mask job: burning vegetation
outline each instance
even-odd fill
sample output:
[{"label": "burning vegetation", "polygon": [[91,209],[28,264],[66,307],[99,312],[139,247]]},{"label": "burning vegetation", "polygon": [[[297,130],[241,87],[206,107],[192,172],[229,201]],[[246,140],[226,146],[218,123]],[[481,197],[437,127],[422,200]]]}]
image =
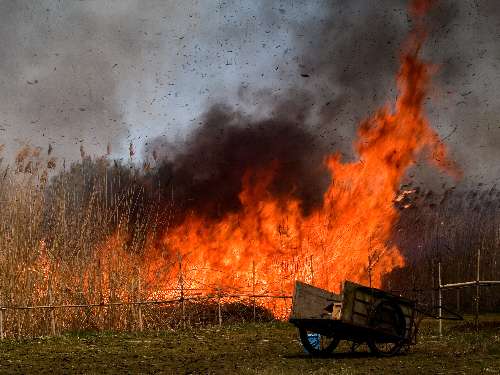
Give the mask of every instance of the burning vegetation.
[{"label": "burning vegetation", "polygon": [[[280,159],[280,151],[295,153],[294,144],[281,144],[280,130],[284,136],[290,130],[271,122],[257,129],[261,132],[275,132],[267,142],[254,141],[251,131],[231,129],[228,136],[222,127],[212,135],[219,138],[219,143],[202,137],[195,142],[202,147],[194,150],[198,159],[220,157],[216,178],[210,178],[211,168],[202,170],[210,176],[190,176],[200,191],[202,197],[209,191],[207,199],[195,199],[195,206],[183,212],[179,221],[167,228],[159,228],[158,241],[146,249],[145,258],[150,271],[146,276],[149,283],[159,289],[179,277],[180,269],[170,267],[171,272],[158,272],[176,257],[184,259],[191,278],[190,288],[244,288],[250,284],[250,275],[258,275],[256,286],[259,293],[291,292],[294,280],[300,279],[330,290],[337,290],[343,280],[348,279],[380,287],[384,276],[405,263],[397,246],[391,241],[392,231],[399,214],[393,204],[404,175],[422,153],[432,162],[449,173],[459,175],[452,162],[447,160],[445,147],[430,126],[424,114],[424,100],[433,68],[417,56],[424,37],[423,29],[416,27],[401,55],[401,67],[397,77],[399,95],[394,105],[387,104],[360,125],[354,145],[356,161],[345,162],[338,154],[324,154],[322,166],[328,173],[326,188],[320,201],[312,199],[313,204],[303,199],[319,189],[310,189],[308,175],[296,173],[307,171],[300,161]],[[307,157],[308,146],[301,146],[299,159]],[[222,144],[222,149],[207,147],[203,142],[213,145]],[[320,174],[319,165],[312,165],[313,173]],[[248,141],[257,147],[252,150],[245,149]],[[175,175],[177,165],[175,158],[171,167]],[[309,145],[308,138],[304,136],[304,144]],[[244,164],[237,157],[243,155]],[[192,155],[181,155],[181,160]],[[418,7],[415,12],[420,12],[424,8]]]},{"label": "burning vegetation", "polygon": [[[51,303],[80,305],[163,299],[200,300],[212,296],[229,301],[244,297],[289,295],[297,279],[337,292],[344,279],[379,287],[406,264],[404,248],[404,234],[413,232],[415,216],[400,209],[420,209],[412,200],[417,190],[399,190],[405,175],[422,157],[446,173],[459,177],[460,171],[447,157],[446,148],[425,117],[424,105],[434,67],[421,59],[419,53],[425,35],[421,18],[431,2],[417,1],[413,10],[417,25],[402,49],[399,71],[396,78],[398,93],[395,103],[389,103],[361,123],[354,143],[355,159],[347,161],[327,148],[313,130],[294,117],[254,121],[223,106],[215,106],[205,114],[204,121],[180,150],[152,142],[142,171],[131,163],[136,150],[130,144],[130,164],[112,163],[106,158],[91,159],[81,147],[82,160],[59,172],[49,182],[48,171],[57,167],[50,148],[46,158],[39,149],[25,148],[16,156],[16,169],[3,168],[1,189],[0,255],[2,303],[14,306]],[[131,328],[138,307],[132,306],[129,310],[89,309],[60,313],[63,328],[99,327]],[[289,306],[286,300],[267,299],[256,302],[279,316],[286,316]],[[18,329],[41,322],[32,317],[17,321]],[[151,310],[145,319],[152,325],[159,313]],[[424,220],[435,214],[425,211]]]}]

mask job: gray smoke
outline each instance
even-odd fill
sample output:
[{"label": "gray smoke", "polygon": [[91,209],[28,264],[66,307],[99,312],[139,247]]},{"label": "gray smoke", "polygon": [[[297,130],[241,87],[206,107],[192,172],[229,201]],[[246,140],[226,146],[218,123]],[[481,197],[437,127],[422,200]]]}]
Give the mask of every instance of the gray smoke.
[{"label": "gray smoke", "polygon": [[[371,2],[361,1],[326,1],[313,3],[322,10],[315,15],[304,17],[291,24],[297,54],[294,59],[303,78],[296,77],[303,95],[295,100],[299,103],[309,102],[315,108],[317,129],[332,146],[350,156],[351,146],[359,121],[387,102],[392,102],[396,94],[395,77],[399,64],[400,47],[412,25],[407,10],[408,1]],[[496,93],[500,91],[498,60],[500,53],[500,5],[496,0],[482,1],[439,1],[426,18],[429,34],[423,50],[423,57],[438,66],[427,105],[431,123],[449,147],[451,155],[463,168],[465,177],[462,183],[465,187],[479,182],[494,183],[500,174],[500,168],[496,161],[500,156],[500,98]],[[454,183],[422,163],[410,173],[412,182],[436,185],[437,181]],[[285,11],[268,5],[264,11],[268,17],[273,13],[277,24]],[[307,7],[304,1],[297,6]]]},{"label": "gray smoke", "polygon": [[151,70],[151,57],[159,51],[161,38],[150,29],[149,22],[158,22],[162,16],[156,8],[145,5],[141,8],[138,2],[123,1],[89,2],[80,1],[64,2],[54,0],[30,1],[0,1],[0,71],[1,75],[0,100],[0,136],[12,154],[20,145],[26,143],[45,147],[49,144],[53,145],[56,154],[62,158],[74,159],[80,155],[80,143],[88,153],[105,154],[109,142],[112,149],[118,150],[122,149],[129,131],[129,125],[126,121],[128,107],[122,83],[134,81],[137,92],[145,70]]},{"label": "gray smoke", "polygon": [[[351,145],[358,122],[396,95],[394,78],[397,71],[400,45],[413,23],[407,14],[407,1],[380,2],[316,0],[235,1],[142,1],[134,0],[89,2],[31,1],[0,1],[0,143],[6,143],[13,151],[22,141],[44,146],[51,143],[59,157],[78,158],[80,142],[89,153],[105,154],[107,142],[112,144],[113,157],[126,157],[129,143],[133,141],[138,149],[159,137],[174,142],[190,133],[212,106],[222,103],[256,122],[271,118],[277,121],[284,117],[305,123],[331,149],[352,157]],[[427,105],[431,121],[465,171],[465,182],[491,182],[500,174],[497,160],[500,155],[499,100],[500,5],[494,0],[456,2],[447,0],[439,3],[429,16],[430,36],[422,54],[440,67]],[[420,180],[434,175],[425,168],[418,168],[413,174]]]}]

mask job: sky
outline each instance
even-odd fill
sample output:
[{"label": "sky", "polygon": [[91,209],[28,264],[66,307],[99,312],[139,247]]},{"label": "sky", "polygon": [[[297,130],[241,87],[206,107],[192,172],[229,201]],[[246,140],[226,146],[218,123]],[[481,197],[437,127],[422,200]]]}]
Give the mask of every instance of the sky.
[{"label": "sky", "polygon": [[[135,146],[137,159],[143,158],[149,145],[162,141],[180,145],[204,120],[204,114],[217,105],[255,119],[276,118],[293,118],[313,128],[330,148],[352,158],[351,146],[358,123],[380,106],[394,99],[400,45],[411,26],[406,1],[262,0],[185,0],[181,1],[135,0],[64,1],[52,0],[0,0],[0,143],[6,146],[5,157],[10,158],[24,143],[45,148],[51,145],[58,160],[79,160],[81,145],[89,155],[105,155],[110,144],[111,157],[127,159],[130,142]],[[439,66],[426,106],[433,126],[449,146],[451,155],[463,168],[465,184],[493,184],[500,176],[500,68],[500,3],[494,0],[463,0],[459,1],[440,1],[429,17],[430,33],[422,56]]]}]

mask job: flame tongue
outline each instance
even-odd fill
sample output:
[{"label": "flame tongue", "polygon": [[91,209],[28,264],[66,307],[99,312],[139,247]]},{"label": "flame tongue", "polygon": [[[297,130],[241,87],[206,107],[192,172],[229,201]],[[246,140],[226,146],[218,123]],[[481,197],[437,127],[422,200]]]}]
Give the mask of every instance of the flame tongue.
[{"label": "flame tongue", "polygon": [[[257,277],[258,292],[291,292],[295,279],[301,279],[327,289],[336,290],[344,278],[380,287],[383,275],[405,263],[398,248],[388,243],[398,214],[393,203],[404,174],[423,150],[430,151],[441,167],[453,172],[452,164],[445,160],[446,149],[430,126],[423,112],[423,103],[429,81],[430,67],[418,58],[417,54],[424,34],[418,30],[413,33],[402,59],[397,79],[399,95],[393,110],[387,105],[360,125],[355,146],[359,158],[357,162],[343,163],[338,155],[330,155],[325,162],[332,178],[324,197],[322,206],[306,217],[300,209],[301,202],[291,196],[278,198],[272,195],[269,188],[275,177],[276,164],[259,170],[250,170],[244,175],[239,199],[243,208],[237,213],[230,213],[216,220],[194,215],[188,216],[182,224],[166,232],[162,238],[165,248],[182,256],[191,288],[224,288],[248,289],[252,279]],[[150,272],[150,281],[160,287],[163,280],[157,279],[154,266]],[[157,258],[157,249],[151,248],[149,259]],[[417,13],[427,6],[427,2],[420,7],[415,7]]]},{"label": "flame tongue", "polygon": [[[242,179],[242,188],[238,196],[241,206],[239,212],[230,212],[216,219],[196,214],[187,215],[182,223],[165,231],[160,242],[151,243],[147,246],[141,267],[141,276],[145,279],[150,298],[166,297],[179,294],[175,289],[182,278],[183,290],[201,289],[207,293],[220,288],[250,293],[291,293],[294,281],[299,279],[329,290],[338,290],[341,282],[346,279],[381,287],[383,276],[405,262],[397,246],[390,243],[393,225],[399,217],[393,202],[403,199],[397,197],[398,188],[406,172],[424,151],[429,160],[452,174],[459,174],[446,157],[446,149],[430,126],[423,111],[424,101],[433,67],[418,59],[418,53],[425,34],[421,25],[411,34],[401,58],[401,65],[397,78],[399,96],[394,105],[386,105],[360,125],[354,147],[359,160],[346,163],[336,153],[324,158],[331,179],[320,206],[306,216],[303,212],[300,200],[292,195],[275,196],[271,191],[278,174],[279,161],[263,168],[247,170]],[[414,15],[420,17],[428,8],[430,1],[413,1]]]}]

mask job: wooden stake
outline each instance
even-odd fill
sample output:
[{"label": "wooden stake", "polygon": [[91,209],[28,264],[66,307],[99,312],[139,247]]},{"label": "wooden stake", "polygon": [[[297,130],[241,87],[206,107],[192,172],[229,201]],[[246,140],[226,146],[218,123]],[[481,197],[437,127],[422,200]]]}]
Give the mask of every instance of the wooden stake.
[{"label": "wooden stake", "polygon": [[253,260],[252,265],[252,286],[253,304],[253,320],[255,323],[256,319],[256,306],[255,287],[255,263]]},{"label": "wooden stake", "polygon": [[218,321],[220,327],[222,324],[221,304],[221,297],[220,286],[218,289]]},{"label": "wooden stake", "polygon": [[183,275],[182,264],[182,257],[179,252],[178,254],[179,266],[179,279],[180,295],[180,299],[182,315],[182,326],[184,330],[186,328],[185,319],[185,310],[184,289]]},{"label": "wooden stake", "polygon": [[56,329],[55,314],[53,306],[52,289],[52,285],[51,278],[49,278],[48,291],[49,302],[49,306],[51,306],[50,312],[51,324],[51,332],[52,336],[55,336],[56,334]]},{"label": "wooden stake", "polygon": [[314,284],[314,278],[313,261],[313,257],[311,254],[310,259],[310,264],[311,280],[311,284]]},{"label": "wooden stake", "polygon": [[370,236],[369,241],[369,245],[368,264],[368,271],[369,283],[369,287],[372,288],[372,277],[371,273],[372,269],[372,257],[371,242],[372,236]]},{"label": "wooden stake", "polygon": [[372,269],[371,261],[371,257],[369,256],[368,272],[369,282],[369,287],[372,288],[372,277],[371,273]]},{"label": "wooden stake", "polygon": [[431,261],[431,281],[432,285],[431,300],[431,306],[435,306],[436,297],[435,288],[436,285],[435,280],[435,265],[434,261]]},{"label": "wooden stake", "polygon": [[475,326],[477,333],[479,330],[479,306],[480,286],[480,248],[478,248],[477,253],[477,264],[476,283],[476,287],[475,308]]},{"label": "wooden stake", "polygon": [[19,315],[21,312],[22,311],[18,311],[16,315],[17,324],[17,328],[18,338],[21,338],[21,323]]},{"label": "wooden stake", "polygon": [[441,271],[441,264],[442,263],[438,262],[438,311],[438,315],[439,321],[438,319],[439,329],[439,335],[441,338],[442,334],[442,292]]},{"label": "wooden stake", "polygon": [[113,330],[115,321],[114,313],[115,309],[113,303],[116,302],[114,296],[114,274],[113,269],[111,264],[110,262],[108,274],[109,276],[108,284],[109,290],[109,299],[112,304],[110,306],[108,313],[108,324],[109,330]]},{"label": "wooden stake", "polygon": [[3,302],[1,298],[0,300],[0,338],[2,341],[5,337],[4,330],[4,315]]},{"label": "wooden stake", "polygon": [[[142,304],[140,303],[138,305],[138,317],[139,331],[142,332],[143,332],[143,323],[142,308]],[[141,283],[140,273],[139,272],[138,281],[138,296],[139,300],[138,302],[142,302]]]}]

